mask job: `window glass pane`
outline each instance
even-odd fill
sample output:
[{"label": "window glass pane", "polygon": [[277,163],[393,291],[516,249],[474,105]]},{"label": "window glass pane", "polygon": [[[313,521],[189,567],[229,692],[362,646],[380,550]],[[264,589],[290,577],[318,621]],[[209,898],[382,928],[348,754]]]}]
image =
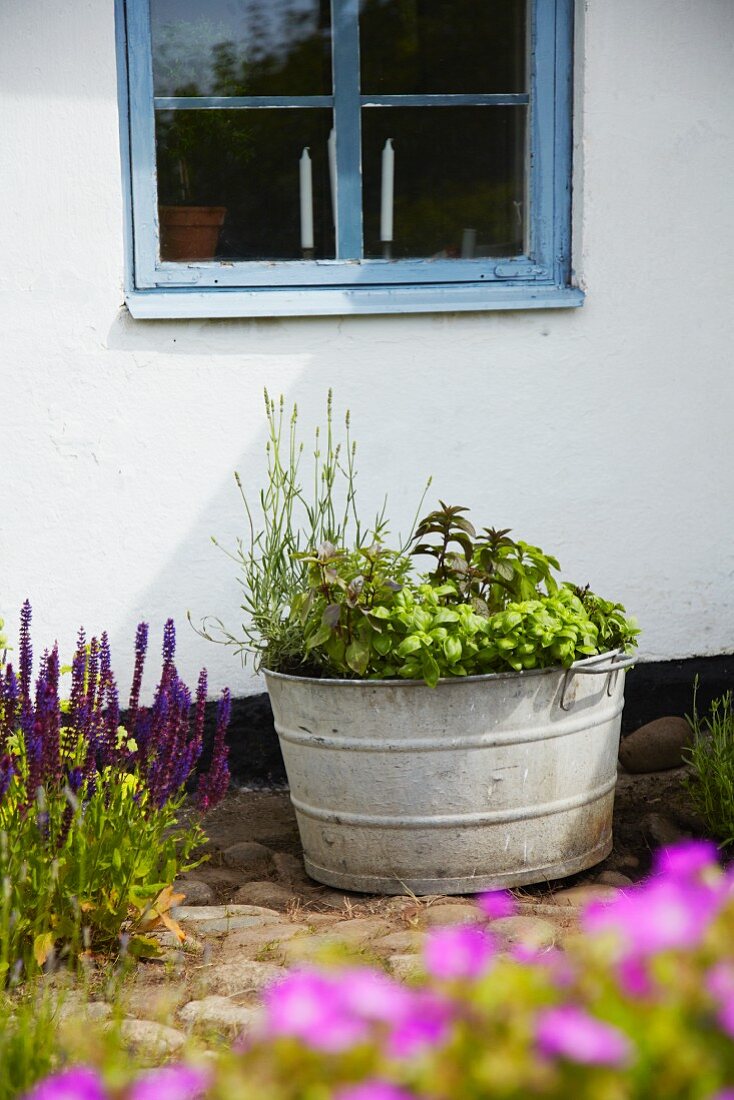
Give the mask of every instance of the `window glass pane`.
[{"label": "window glass pane", "polygon": [[[371,108],[363,109],[363,150],[365,255],[372,258],[390,254],[395,258],[474,258],[518,255],[524,253],[524,228],[527,215],[525,193],[525,107],[491,107]],[[392,219],[389,212],[390,158],[393,162],[394,198]],[[384,250],[383,238],[392,236],[391,248]]]},{"label": "window glass pane", "polygon": [[156,96],[289,95],[331,94],[330,25],[329,0],[202,0],[150,0],[154,86]]},{"label": "window glass pane", "polygon": [[[335,257],[328,149],[333,112],[319,109],[247,109],[243,110],[184,110],[156,112],[156,131],[159,211],[161,226],[161,258],[165,260],[206,259],[299,259],[311,252],[317,258]],[[312,211],[314,240],[301,219],[301,197],[307,212]]]},{"label": "window glass pane", "polygon": [[526,92],[526,0],[361,0],[360,18],[362,94],[432,94]]}]

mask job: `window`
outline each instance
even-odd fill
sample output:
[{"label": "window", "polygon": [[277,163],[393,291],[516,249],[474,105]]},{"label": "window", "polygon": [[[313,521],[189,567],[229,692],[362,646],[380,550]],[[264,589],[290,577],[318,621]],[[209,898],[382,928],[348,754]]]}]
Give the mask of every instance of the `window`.
[{"label": "window", "polygon": [[581,304],[582,294],[570,286],[572,0],[117,0],[129,249],[128,303],[134,316],[220,316],[487,309]]}]

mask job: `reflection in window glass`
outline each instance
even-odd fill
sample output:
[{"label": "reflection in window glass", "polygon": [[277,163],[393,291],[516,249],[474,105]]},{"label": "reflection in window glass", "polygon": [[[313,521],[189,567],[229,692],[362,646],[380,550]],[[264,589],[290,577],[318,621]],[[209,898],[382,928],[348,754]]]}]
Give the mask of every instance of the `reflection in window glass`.
[{"label": "reflection in window glass", "polygon": [[330,27],[329,0],[213,0],[151,0],[154,90],[157,96],[292,95],[331,94]]},{"label": "reflection in window glass", "polygon": [[[398,108],[364,108],[363,113],[363,144],[365,255],[372,258],[390,254],[393,258],[474,258],[522,255],[527,213],[525,207],[525,107],[468,107]],[[391,190],[395,191],[392,213],[386,209]],[[385,249],[385,235],[393,237]]]},{"label": "reflection in window glass", "polygon": [[[184,110],[156,112],[156,128],[159,212],[162,260],[207,259],[235,260],[334,258],[334,234],[329,175],[328,144],[333,112],[319,109],[255,110]],[[209,224],[208,237],[203,231],[186,233],[181,227],[183,223],[202,228],[204,221]],[[302,200],[312,223],[311,234],[301,218]]]},{"label": "reflection in window glass", "polygon": [[360,30],[361,42],[362,93],[367,94],[511,93],[525,91],[526,17],[526,0],[361,0]]}]

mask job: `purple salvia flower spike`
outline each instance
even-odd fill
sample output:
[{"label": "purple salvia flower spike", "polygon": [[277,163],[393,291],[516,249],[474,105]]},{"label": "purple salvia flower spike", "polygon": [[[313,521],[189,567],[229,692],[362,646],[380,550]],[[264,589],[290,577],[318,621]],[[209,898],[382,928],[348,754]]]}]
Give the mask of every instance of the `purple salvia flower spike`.
[{"label": "purple salvia flower spike", "polygon": [[30,637],[30,629],[32,614],[31,603],[27,599],[22,606],[20,631],[19,668],[20,690],[23,701],[30,706],[32,677],[32,649]]},{"label": "purple salvia flower spike", "polygon": [[6,666],[4,679],[0,671],[0,682],[3,686],[0,695],[0,751],[3,751],[7,744],[8,739],[15,730],[18,717],[18,704],[20,691],[17,677],[11,663]]},{"label": "purple salvia flower spike", "polygon": [[165,624],[164,628],[163,653],[163,660],[164,670],[172,666],[175,654],[176,642],[175,625],[173,619],[168,619]]},{"label": "purple salvia flower spike", "polygon": [[100,766],[104,767],[110,765],[116,757],[117,734],[120,718],[119,698],[116,684],[111,667],[111,656],[108,636],[106,632],[101,635],[100,650],[100,707],[104,707],[99,748]]},{"label": "purple salvia flower spike", "polygon": [[198,753],[200,754],[203,743],[205,717],[208,686],[208,681],[206,669],[202,669],[200,673],[197,685],[195,710],[194,727],[194,737],[195,743],[198,747]]},{"label": "purple salvia flower spike", "polygon": [[15,775],[15,771],[13,758],[7,754],[0,757],[0,804],[6,794]]},{"label": "purple salvia flower spike", "polygon": [[137,626],[135,646],[135,661],[133,678],[128,708],[128,730],[131,736],[135,736],[137,727],[140,695],[146,654],[147,652],[149,627],[147,623],[142,622]]},{"label": "purple salvia flower spike", "polygon": [[230,776],[228,762],[228,748],[226,744],[226,735],[231,713],[231,699],[229,690],[225,688],[219,701],[211,764],[208,772],[201,776],[197,789],[197,799],[200,809],[206,810],[212,807],[224,797],[229,785]]}]

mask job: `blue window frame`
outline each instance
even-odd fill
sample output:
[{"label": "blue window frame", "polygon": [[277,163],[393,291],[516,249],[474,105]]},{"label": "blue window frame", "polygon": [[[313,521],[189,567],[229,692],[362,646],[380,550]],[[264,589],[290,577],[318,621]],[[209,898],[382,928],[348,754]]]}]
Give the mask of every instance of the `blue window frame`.
[{"label": "blue window frame", "polygon": [[[116,13],[127,246],[126,301],[134,317],[217,317],[449,311],[556,307],[582,305],[583,293],[571,285],[571,212],[573,0],[526,0],[524,90],[461,93],[445,92],[382,94],[361,90],[360,77],[360,0],[320,0],[330,11],[331,86],[327,94],[289,95],[219,95],[163,94],[154,77],[155,32],[150,12],[167,0],[116,0]],[[333,215],[331,254],[314,257],[310,248],[298,256],[212,256],[204,259],[170,258],[161,247],[160,165],[157,161],[156,120],[194,118],[177,112],[219,112],[218,119],[252,120],[270,118],[283,111],[330,112],[334,148],[329,177]],[[504,112],[513,120],[523,115],[521,158],[523,196],[521,241],[504,255],[499,246],[474,253],[470,243],[450,256],[441,251],[415,258],[367,249],[363,220],[363,125],[366,132],[380,109],[395,120],[401,113],[466,108]],[[298,165],[294,163],[294,188],[298,185]],[[494,8],[508,0],[494,0]]]}]

